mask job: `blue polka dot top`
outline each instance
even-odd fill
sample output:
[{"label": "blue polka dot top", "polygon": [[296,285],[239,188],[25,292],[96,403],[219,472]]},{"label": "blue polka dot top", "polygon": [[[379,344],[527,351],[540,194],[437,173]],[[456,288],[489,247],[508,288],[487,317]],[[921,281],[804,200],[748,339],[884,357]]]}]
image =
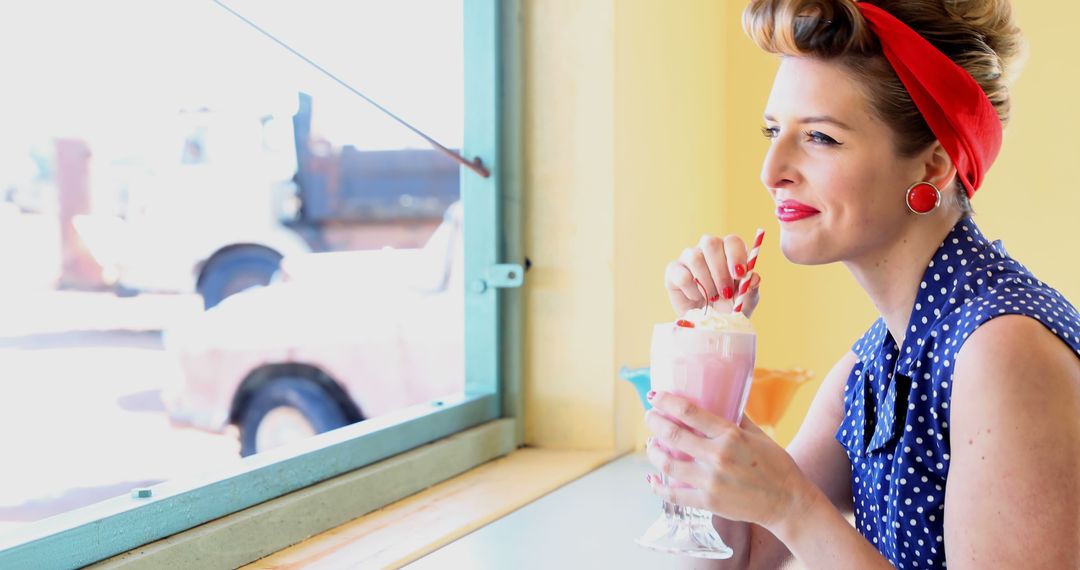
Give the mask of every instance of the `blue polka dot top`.
[{"label": "blue polka dot top", "polygon": [[1080,314],[1060,293],[1041,282],[1007,254],[1000,242],[987,241],[970,218],[961,219],[938,248],[923,277],[902,347],[898,347],[881,318],[852,346],[858,360],[848,378],[844,394],[845,418],[836,435],[851,461],[855,519],[858,530],[898,568],[942,568],[946,566],[944,542],[944,497],[950,462],[949,420],[954,358],[970,334],[980,325],[999,315],[1018,314],[1037,319],[1080,356]]}]

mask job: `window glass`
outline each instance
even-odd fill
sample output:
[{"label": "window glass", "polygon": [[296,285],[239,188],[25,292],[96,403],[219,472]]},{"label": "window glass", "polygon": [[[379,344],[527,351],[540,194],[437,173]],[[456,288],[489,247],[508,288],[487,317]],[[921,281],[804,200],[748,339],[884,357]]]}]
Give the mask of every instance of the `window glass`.
[{"label": "window glass", "polygon": [[[0,432],[5,447],[5,483],[0,490],[0,532],[154,484],[235,464],[241,456],[296,442],[317,433],[464,392],[465,372],[464,210],[460,167],[409,130],[211,2],[155,3],[113,0],[100,2],[40,2],[21,4],[18,17],[0,20],[0,51],[18,56],[0,60],[6,90],[0,109],[0,350]],[[464,145],[464,12],[462,0],[295,2],[235,0],[229,6],[452,150]]]}]

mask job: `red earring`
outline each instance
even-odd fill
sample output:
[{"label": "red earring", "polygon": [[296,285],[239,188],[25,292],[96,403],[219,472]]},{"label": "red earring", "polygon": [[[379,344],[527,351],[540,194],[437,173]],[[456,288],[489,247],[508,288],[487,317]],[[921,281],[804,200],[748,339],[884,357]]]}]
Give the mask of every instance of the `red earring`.
[{"label": "red earring", "polygon": [[907,206],[912,213],[922,215],[930,213],[940,205],[941,199],[941,192],[935,185],[929,182],[923,181],[912,184],[906,191],[906,200]]}]

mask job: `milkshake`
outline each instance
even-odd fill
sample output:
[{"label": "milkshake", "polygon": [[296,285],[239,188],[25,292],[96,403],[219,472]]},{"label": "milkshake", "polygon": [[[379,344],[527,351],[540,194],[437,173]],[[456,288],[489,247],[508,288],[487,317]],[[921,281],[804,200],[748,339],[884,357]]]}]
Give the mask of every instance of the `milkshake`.
[{"label": "milkshake", "polygon": [[[740,421],[750,390],[755,361],[756,335],[747,317],[740,313],[723,313],[706,308],[690,310],[678,322],[655,325],[652,338],[650,372],[651,389],[685,397],[709,412],[736,424]],[[711,513],[664,501],[664,513],[636,542],[654,550],[704,558],[723,559],[731,557],[733,553],[713,528]],[[674,449],[661,448],[674,458],[683,461],[693,461],[693,457]],[[661,474],[661,481],[677,488],[688,486]],[[705,435],[669,417],[684,427],[700,436]]]},{"label": "milkshake", "polygon": [[[651,350],[650,381],[653,390],[673,393],[687,398],[711,413],[736,424],[740,421],[750,390],[755,360],[756,336],[748,318],[740,313],[725,313],[693,309],[674,324],[659,324],[654,327]],[[681,453],[673,452],[673,456],[680,459],[689,459]]]},{"label": "milkshake", "polygon": [[[748,398],[755,364],[756,335],[744,311],[749,312],[745,304],[755,294],[750,289],[764,231],[758,228],[746,262],[746,274],[739,283],[730,313],[717,311],[707,302],[701,309],[692,309],[676,322],[656,325],[653,332],[650,365],[650,382],[652,390],[676,394],[692,401],[699,407],[734,424],[739,424]],[[636,540],[640,545],[659,551],[712,559],[728,559],[734,551],[725,544],[712,524],[712,514],[707,511],[663,501],[663,515]],[[683,461],[694,461],[693,457],[669,448],[661,447],[672,458]],[[661,473],[660,480],[662,485],[687,487]],[[703,434],[670,417],[665,416],[701,438],[716,434]],[[695,282],[705,299],[710,298],[703,284],[695,278]]]}]

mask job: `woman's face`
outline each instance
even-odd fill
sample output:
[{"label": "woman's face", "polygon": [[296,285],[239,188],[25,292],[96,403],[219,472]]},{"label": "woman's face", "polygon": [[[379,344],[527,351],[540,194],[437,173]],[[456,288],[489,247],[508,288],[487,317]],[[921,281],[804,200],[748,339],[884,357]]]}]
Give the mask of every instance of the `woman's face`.
[{"label": "woman's face", "polygon": [[764,133],[772,140],[760,177],[776,203],[781,229],[781,249],[788,259],[799,264],[819,264],[839,261],[880,263],[887,260],[887,247],[902,240],[914,217],[905,207],[905,191],[912,183],[922,180],[926,171],[920,158],[904,159],[894,152],[893,132],[871,113],[867,95],[847,71],[836,64],[805,57],[785,57],[779,67],[766,108]]}]

